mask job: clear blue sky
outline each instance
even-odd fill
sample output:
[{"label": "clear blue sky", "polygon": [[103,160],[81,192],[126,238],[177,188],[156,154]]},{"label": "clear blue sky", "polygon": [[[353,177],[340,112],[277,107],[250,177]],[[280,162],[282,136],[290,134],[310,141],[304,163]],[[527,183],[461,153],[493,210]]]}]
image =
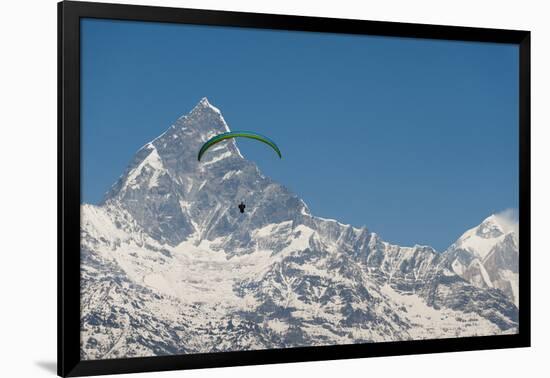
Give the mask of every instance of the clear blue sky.
[{"label": "clear blue sky", "polygon": [[303,198],[314,214],[359,226],[365,225],[388,241],[404,245],[429,244],[442,251],[466,230],[493,213],[518,206],[518,48],[514,45],[310,33],[99,20],[82,20],[82,202],[96,203],[123,172],[135,152],[144,144],[162,133],[180,116],[186,113],[204,96],[220,109],[231,128],[257,131],[274,139],[285,157],[280,161],[266,145],[239,139],[238,145],[245,157],[256,162],[264,173],[286,186]]}]

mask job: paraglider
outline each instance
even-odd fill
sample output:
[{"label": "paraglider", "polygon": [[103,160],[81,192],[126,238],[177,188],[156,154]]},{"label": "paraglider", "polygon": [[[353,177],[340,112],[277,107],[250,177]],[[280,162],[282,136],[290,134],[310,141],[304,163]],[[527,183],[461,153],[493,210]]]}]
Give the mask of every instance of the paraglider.
[{"label": "paraglider", "polygon": [[267,137],[260,134],[249,131],[232,131],[217,135],[211,138],[206,142],[203,145],[199,151],[198,156],[198,161],[200,161],[205,152],[211,147],[216,144],[224,140],[232,138],[241,137],[257,140],[266,144],[270,146],[277,154],[282,159],[282,155],[277,145],[272,140]]},{"label": "paraglider", "polygon": [[[241,137],[257,140],[266,144],[272,148],[277,154],[282,159],[282,155],[279,148],[272,140],[267,137],[257,133],[249,131],[231,131],[229,132],[223,133],[215,136],[211,138],[203,144],[198,153],[198,160],[200,163],[201,158],[210,147],[227,139]],[[246,206],[242,201],[238,206],[240,213],[244,213]]]}]

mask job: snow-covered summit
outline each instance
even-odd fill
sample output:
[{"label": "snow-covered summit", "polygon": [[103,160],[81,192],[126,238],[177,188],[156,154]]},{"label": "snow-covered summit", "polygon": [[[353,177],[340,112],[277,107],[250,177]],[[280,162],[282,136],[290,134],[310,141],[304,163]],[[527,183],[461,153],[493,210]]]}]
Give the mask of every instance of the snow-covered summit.
[{"label": "snow-covered summit", "polygon": [[221,116],[221,111],[216,107],[210,103],[207,97],[203,97],[191,112],[207,109],[209,109],[213,111]]},{"label": "snow-covered summit", "polygon": [[450,262],[453,271],[464,279],[478,287],[498,288],[505,293],[515,304],[519,305],[518,289],[519,275],[519,242],[518,223],[512,211],[506,211],[498,214],[494,214],[487,218],[479,225],[466,231],[445,253]]},{"label": "snow-covered summit", "polygon": [[487,255],[495,245],[503,241],[507,234],[512,234],[517,238],[517,223],[505,216],[500,214],[493,214],[487,218],[479,225],[468,230],[453,244],[451,248],[456,249],[463,249],[471,252],[482,259],[486,257]]}]

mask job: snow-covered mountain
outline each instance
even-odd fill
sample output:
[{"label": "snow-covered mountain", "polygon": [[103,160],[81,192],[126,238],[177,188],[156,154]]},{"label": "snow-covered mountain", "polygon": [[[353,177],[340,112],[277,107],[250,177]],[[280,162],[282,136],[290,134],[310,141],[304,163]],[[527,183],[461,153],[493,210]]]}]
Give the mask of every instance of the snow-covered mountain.
[{"label": "snow-covered mountain", "polygon": [[[451,255],[478,251],[456,248],[440,254],[428,246],[402,247],[385,242],[376,233],[312,215],[304,202],[285,187],[262,175],[256,165],[242,157],[233,139],[210,148],[199,164],[196,157],[201,144],[213,135],[229,130],[219,110],[203,98],[190,113],[180,118],[164,133],[139,150],[124,173],[109,191],[99,206],[84,204],[81,208],[81,358],[91,359],[340,344],[517,333],[518,308],[495,283],[483,286],[459,269]],[[484,256],[499,266],[502,254],[496,246]],[[243,215],[236,206],[242,199],[248,206]]]},{"label": "snow-covered mountain", "polygon": [[518,290],[519,286],[519,237],[517,221],[510,220],[507,215],[496,214],[489,217],[483,221],[480,225],[465,232],[446,252],[450,261],[453,272],[479,288],[497,288],[506,294],[508,298],[518,306],[519,302]]}]

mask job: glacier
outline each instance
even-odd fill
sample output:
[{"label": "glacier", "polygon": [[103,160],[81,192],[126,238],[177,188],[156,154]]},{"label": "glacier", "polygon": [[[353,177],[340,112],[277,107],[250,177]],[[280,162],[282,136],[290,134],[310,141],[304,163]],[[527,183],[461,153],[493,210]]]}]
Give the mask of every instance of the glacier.
[{"label": "glacier", "polygon": [[[124,172],[98,205],[81,204],[81,358],[86,360],[344,344],[518,333],[517,261],[519,233],[500,224],[497,216],[488,217],[480,226],[468,231],[443,253],[428,246],[403,247],[386,242],[374,232],[313,215],[304,201],[284,186],[263,175],[255,164],[243,157],[233,139],[212,147],[200,163],[196,160],[197,147],[214,135],[230,130],[220,111],[204,97],[189,113],[181,117],[161,135],[139,149]],[[235,198],[251,205],[243,215],[238,211]]]}]

